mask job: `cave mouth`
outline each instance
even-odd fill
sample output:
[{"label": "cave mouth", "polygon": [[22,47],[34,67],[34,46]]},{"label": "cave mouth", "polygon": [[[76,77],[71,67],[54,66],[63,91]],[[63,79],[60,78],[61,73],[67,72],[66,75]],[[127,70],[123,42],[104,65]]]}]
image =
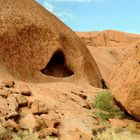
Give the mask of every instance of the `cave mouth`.
[{"label": "cave mouth", "polygon": [[65,61],[65,57],[63,52],[62,51],[59,51],[55,52],[49,62],[45,68],[40,71],[43,73],[43,74],[55,77],[68,77],[74,74],[74,72],[68,68]]}]

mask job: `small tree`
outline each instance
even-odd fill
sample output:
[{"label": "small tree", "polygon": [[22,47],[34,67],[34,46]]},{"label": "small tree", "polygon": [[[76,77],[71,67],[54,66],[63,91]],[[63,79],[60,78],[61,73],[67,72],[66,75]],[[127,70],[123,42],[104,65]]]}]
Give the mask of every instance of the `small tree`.
[{"label": "small tree", "polygon": [[115,102],[110,92],[108,91],[103,91],[99,93],[98,94],[95,99],[93,103],[93,105],[96,109],[97,107],[97,113],[95,115],[100,118],[103,119],[108,120],[106,119],[118,117],[122,117],[124,116],[124,112],[122,111],[121,110],[115,103]]}]

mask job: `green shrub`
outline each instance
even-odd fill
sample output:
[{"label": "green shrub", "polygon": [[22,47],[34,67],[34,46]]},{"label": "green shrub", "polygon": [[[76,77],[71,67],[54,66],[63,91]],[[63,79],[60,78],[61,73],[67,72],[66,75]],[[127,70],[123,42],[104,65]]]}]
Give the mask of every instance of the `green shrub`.
[{"label": "green shrub", "polygon": [[95,99],[93,103],[93,105],[97,110],[96,114],[95,115],[100,118],[104,120],[106,120],[110,118],[119,118],[124,116],[124,112],[122,111],[121,110],[115,103],[115,102],[110,92],[108,91],[103,91],[99,93],[98,94]]}]

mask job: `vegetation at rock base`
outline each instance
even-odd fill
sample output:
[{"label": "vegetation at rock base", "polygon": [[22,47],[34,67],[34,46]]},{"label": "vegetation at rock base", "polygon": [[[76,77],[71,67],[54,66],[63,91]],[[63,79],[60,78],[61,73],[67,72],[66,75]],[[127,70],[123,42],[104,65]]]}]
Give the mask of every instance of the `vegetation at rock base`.
[{"label": "vegetation at rock base", "polygon": [[32,131],[33,130],[20,130],[16,133],[13,132],[6,129],[1,126],[0,127],[0,140],[6,140],[4,139],[8,140],[6,139],[11,140],[58,140],[58,138],[56,137],[52,137],[48,136],[44,138],[42,138],[42,139],[38,137],[37,133]]},{"label": "vegetation at rock base", "polygon": [[41,139],[42,138],[38,138],[38,137],[37,133],[36,133],[31,130],[29,131],[19,131],[18,134],[15,135],[13,139],[14,140],[58,140],[58,138],[54,137],[46,136],[48,137]]},{"label": "vegetation at rock base", "polygon": [[96,114],[95,112],[96,117],[97,117],[103,120],[107,120],[111,118],[119,118],[124,117],[124,112],[116,105],[114,100],[110,92],[111,91],[105,90],[107,91],[103,91],[99,93],[98,93],[93,103],[93,108],[94,106],[97,110]]},{"label": "vegetation at rock base", "polygon": [[107,129],[101,133],[98,133],[96,137],[96,140],[138,140],[140,136],[140,135],[132,133],[132,132],[128,130],[120,131],[117,132],[114,128],[110,128],[108,129]]}]

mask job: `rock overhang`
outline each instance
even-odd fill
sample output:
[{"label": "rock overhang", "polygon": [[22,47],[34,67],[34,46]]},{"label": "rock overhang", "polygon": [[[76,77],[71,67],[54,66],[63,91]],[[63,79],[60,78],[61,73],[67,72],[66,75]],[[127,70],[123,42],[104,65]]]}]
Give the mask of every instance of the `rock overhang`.
[{"label": "rock overhang", "polygon": [[[10,0],[4,4],[4,0],[2,0],[0,3],[2,6],[0,7],[1,13],[1,20],[2,24],[0,32],[0,62],[1,66],[5,67],[8,72],[16,78],[20,80],[28,81],[33,82],[47,82],[66,81],[71,82],[84,81],[89,83],[97,87],[102,87],[102,77],[94,59],[87,49],[73,31],[71,30],[57,18],[42,7],[33,0],[24,1],[22,0]],[[64,56],[63,66],[64,64],[69,72],[65,74],[71,76],[58,76],[48,75],[48,76],[41,72],[41,70],[45,69],[53,57],[55,52],[59,51],[60,49]],[[6,8],[8,4],[11,11],[5,14]]]}]

